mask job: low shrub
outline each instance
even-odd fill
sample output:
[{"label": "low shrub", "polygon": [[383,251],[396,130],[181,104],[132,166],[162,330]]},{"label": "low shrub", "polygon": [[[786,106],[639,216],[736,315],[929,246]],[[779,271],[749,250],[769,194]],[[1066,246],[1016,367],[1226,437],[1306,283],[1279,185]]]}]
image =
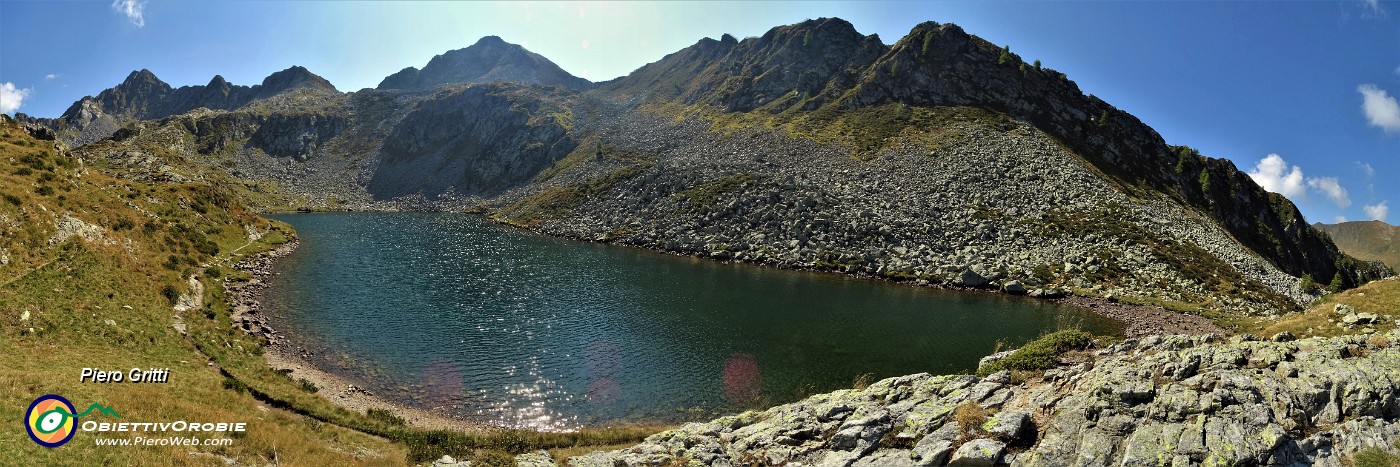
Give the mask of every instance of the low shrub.
[{"label": "low shrub", "polygon": [[1055,367],[1059,356],[1071,350],[1085,349],[1092,340],[1092,335],[1086,332],[1077,330],[1064,330],[1045,335],[1025,345],[1005,358],[982,367],[978,369],[978,374],[984,376],[1004,370],[1041,370]]},{"label": "low shrub", "polygon": [[953,416],[954,420],[958,425],[961,441],[967,441],[979,437],[982,433],[982,426],[986,423],[989,414],[986,409],[982,408],[976,401],[970,400],[966,400],[955,408]]},{"label": "low shrub", "polygon": [[367,418],[380,421],[386,424],[398,426],[402,426],[406,424],[404,419],[395,415],[389,410],[371,408],[366,411]]}]

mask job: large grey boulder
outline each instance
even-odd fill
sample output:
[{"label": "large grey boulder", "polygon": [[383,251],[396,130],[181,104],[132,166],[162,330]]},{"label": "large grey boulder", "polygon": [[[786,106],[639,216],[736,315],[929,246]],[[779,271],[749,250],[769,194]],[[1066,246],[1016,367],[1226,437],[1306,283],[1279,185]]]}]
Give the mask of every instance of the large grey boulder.
[{"label": "large grey boulder", "polygon": [[948,465],[961,466],[991,466],[997,464],[1000,460],[1006,448],[1006,444],[1001,441],[983,438],[969,441],[958,448],[953,454]]},{"label": "large grey boulder", "polygon": [[972,269],[968,268],[961,273],[959,277],[959,284],[970,287],[982,287],[988,284],[989,280],[985,277]]},{"label": "large grey boulder", "polygon": [[1020,411],[1005,411],[996,413],[992,418],[991,425],[987,432],[991,435],[1010,444],[1021,440],[1034,432],[1034,427],[1029,413]]}]

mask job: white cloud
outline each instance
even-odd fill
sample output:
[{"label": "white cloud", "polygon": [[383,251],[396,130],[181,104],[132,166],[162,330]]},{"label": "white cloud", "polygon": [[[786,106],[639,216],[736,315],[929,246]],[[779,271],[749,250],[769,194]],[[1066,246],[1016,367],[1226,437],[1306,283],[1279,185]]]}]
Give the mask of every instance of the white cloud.
[{"label": "white cloud", "polygon": [[1334,217],[1334,224],[1338,224],[1347,222],[1347,218],[1346,217],[1341,215],[1338,215]]},{"label": "white cloud", "polygon": [[1400,66],[1397,66],[1396,70],[1393,72],[1397,75],[1400,75]]},{"label": "white cloud", "polygon": [[1387,12],[1384,8],[1379,0],[1362,0],[1363,4],[1367,7],[1367,16],[1379,17],[1383,17],[1387,16]]},{"label": "white cloud", "polygon": [[1381,128],[1387,132],[1395,132],[1400,131],[1400,103],[1385,91],[1371,84],[1362,84],[1357,89],[1363,96],[1362,110],[1371,125]]},{"label": "white cloud", "polygon": [[1307,185],[1312,188],[1322,193],[1335,204],[1340,208],[1345,208],[1350,206],[1351,202],[1348,196],[1347,190],[1341,186],[1336,178],[1332,177],[1324,177],[1320,178],[1311,178],[1307,179]]},{"label": "white cloud", "polygon": [[61,76],[61,74],[51,73],[46,75],[44,78],[46,80],[52,80],[57,78]]},{"label": "white cloud", "polygon": [[143,0],[114,0],[111,6],[114,11],[124,15],[138,28],[144,27],[144,9],[147,2]]},{"label": "white cloud", "polygon": [[1366,175],[1368,177],[1374,176],[1374,169],[1369,163],[1357,162],[1358,165]]},{"label": "white cloud", "polygon": [[1383,201],[1374,205],[1364,205],[1363,210],[1369,219],[1385,222],[1388,214],[1388,208],[1387,201]]},{"label": "white cloud", "polygon": [[10,82],[0,83],[0,113],[7,114],[11,114],[22,106],[23,101],[30,93],[30,89],[20,89]]},{"label": "white cloud", "polygon": [[1290,198],[1301,196],[1305,194],[1304,178],[1300,167],[1294,166],[1289,171],[1289,165],[1278,154],[1270,154],[1256,164],[1255,170],[1248,173],[1251,178],[1262,187],[1268,191],[1278,193]]}]

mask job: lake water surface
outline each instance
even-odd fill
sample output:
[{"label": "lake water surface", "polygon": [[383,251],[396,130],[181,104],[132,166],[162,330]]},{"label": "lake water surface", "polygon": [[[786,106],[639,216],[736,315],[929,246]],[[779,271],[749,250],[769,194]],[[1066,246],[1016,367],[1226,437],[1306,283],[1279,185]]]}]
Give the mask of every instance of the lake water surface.
[{"label": "lake water surface", "polygon": [[548,238],[500,226],[473,215],[406,213],[327,213],[271,216],[295,226],[303,241],[296,252],[280,260],[262,301],[281,331],[312,352],[319,367],[348,377],[382,397],[467,418],[513,426],[560,429],[625,421],[682,421],[793,401],[806,395],[850,387],[858,376],[869,373],[869,380],[921,372],[967,372],[1001,340],[1015,345],[1062,326],[1074,326],[1101,333],[1117,332],[1116,324],[1081,310],[1035,300],[991,294],[943,291],[833,275],[720,263],[629,248]]}]

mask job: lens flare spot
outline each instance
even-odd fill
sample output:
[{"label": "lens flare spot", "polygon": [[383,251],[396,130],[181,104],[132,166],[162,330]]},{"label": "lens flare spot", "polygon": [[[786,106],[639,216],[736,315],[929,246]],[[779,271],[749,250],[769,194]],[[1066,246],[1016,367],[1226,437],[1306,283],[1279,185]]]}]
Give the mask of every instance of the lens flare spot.
[{"label": "lens flare spot", "polygon": [[758,363],[751,355],[744,353],[736,353],[726,360],[722,375],[725,395],[731,403],[738,405],[746,405],[754,403],[759,399],[761,384],[761,372]]}]

